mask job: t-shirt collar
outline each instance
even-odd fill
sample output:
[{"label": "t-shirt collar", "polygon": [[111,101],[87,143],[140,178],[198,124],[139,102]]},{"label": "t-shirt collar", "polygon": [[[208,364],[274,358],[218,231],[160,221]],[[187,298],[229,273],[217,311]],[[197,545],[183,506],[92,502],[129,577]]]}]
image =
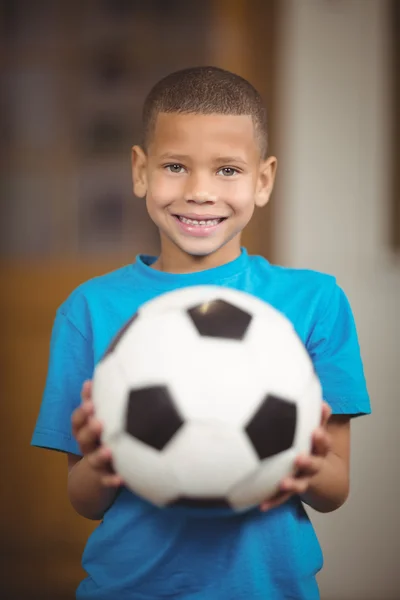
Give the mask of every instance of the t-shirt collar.
[{"label": "t-shirt collar", "polygon": [[173,289],[177,287],[183,287],[191,285],[211,285],[216,284],[221,285],[235,277],[247,268],[249,260],[248,254],[246,249],[242,247],[240,255],[234,260],[219,266],[209,269],[192,273],[182,274],[177,274],[159,271],[150,266],[156,261],[156,257],[148,255],[142,254],[137,255],[135,263],[135,269],[141,280],[146,280],[148,286],[159,289]]}]

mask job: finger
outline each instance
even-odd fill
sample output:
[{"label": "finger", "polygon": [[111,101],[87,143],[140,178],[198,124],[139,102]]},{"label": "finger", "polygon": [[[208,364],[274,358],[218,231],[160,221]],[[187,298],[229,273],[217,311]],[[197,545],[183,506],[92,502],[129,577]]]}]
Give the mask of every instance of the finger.
[{"label": "finger", "polygon": [[319,473],[323,465],[324,461],[324,457],[314,456],[310,456],[306,455],[304,456],[300,456],[296,459],[295,464],[297,471],[295,477],[289,477],[284,479],[281,485],[281,489],[286,489],[285,486],[288,481],[311,477]]},{"label": "finger", "polygon": [[271,498],[264,502],[260,505],[260,511],[265,512],[272,509],[277,507],[286,502],[292,495],[293,494],[289,493],[280,491]]},{"label": "finger", "polygon": [[92,384],[91,380],[86,380],[83,384],[81,392],[81,398],[84,403],[91,400],[92,394]]},{"label": "finger", "polygon": [[99,449],[94,451],[87,455],[87,461],[93,469],[98,470],[104,470],[113,473],[112,464],[112,457],[111,450],[105,446],[101,446]]},{"label": "finger", "polygon": [[321,426],[325,428],[327,424],[332,413],[332,410],[329,404],[325,402],[322,403],[321,422]]},{"label": "finger", "polygon": [[83,427],[77,431],[76,435],[76,439],[84,455],[94,451],[99,445],[102,431],[102,426],[100,422],[93,418]]},{"label": "finger", "polygon": [[92,452],[85,458],[92,468],[100,474],[100,480],[103,485],[107,487],[117,487],[123,485],[123,478],[115,472],[112,463],[112,457],[111,450],[107,447],[102,446],[99,450]]},{"label": "finger", "polygon": [[323,431],[321,432],[317,432],[315,436],[313,442],[313,455],[325,457],[331,449],[332,445],[332,440],[330,435]]},{"label": "finger", "polygon": [[82,407],[79,407],[73,411],[71,419],[72,426],[78,428],[82,426],[87,420],[87,415],[85,409],[84,411]]},{"label": "finger", "polygon": [[88,426],[88,425],[92,419],[94,411],[92,404],[89,400],[87,403],[79,406],[73,413],[71,419],[72,431],[75,438],[79,437],[80,430]]},{"label": "finger", "polygon": [[325,429],[319,428],[314,432],[313,437],[313,441],[312,454],[319,456],[326,456],[331,448],[331,437]]},{"label": "finger", "polygon": [[101,478],[101,482],[104,486],[109,487],[119,487],[123,485],[124,483],[123,479],[117,474],[108,474],[110,475],[105,475]]},{"label": "finger", "polygon": [[304,476],[297,478],[289,478],[283,481],[280,488],[291,495],[295,495],[293,494],[299,495],[304,494],[308,488],[310,484],[311,476]]},{"label": "finger", "polygon": [[74,410],[71,419],[72,429],[75,436],[78,431],[88,423],[89,417],[87,410],[82,406],[81,406]]}]

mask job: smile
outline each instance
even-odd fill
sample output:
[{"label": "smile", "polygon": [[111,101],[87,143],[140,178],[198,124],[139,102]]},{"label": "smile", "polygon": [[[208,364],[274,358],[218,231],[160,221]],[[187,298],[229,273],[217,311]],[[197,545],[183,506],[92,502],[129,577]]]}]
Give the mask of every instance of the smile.
[{"label": "smile", "polygon": [[177,217],[179,221],[188,225],[195,226],[216,226],[225,219],[222,217],[200,219],[202,220],[189,218],[182,216],[177,216]]},{"label": "smile", "polygon": [[217,217],[209,215],[199,216],[197,218],[179,215],[173,215],[174,218],[178,225],[181,232],[189,236],[202,237],[206,237],[213,234],[220,228],[222,223],[228,218],[226,217]]}]

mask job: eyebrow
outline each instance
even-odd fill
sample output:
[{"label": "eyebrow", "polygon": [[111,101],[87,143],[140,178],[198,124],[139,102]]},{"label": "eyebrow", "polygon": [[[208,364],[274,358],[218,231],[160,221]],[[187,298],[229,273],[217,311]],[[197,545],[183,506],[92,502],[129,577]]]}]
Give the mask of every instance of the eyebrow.
[{"label": "eyebrow", "polygon": [[239,163],[245,165],[248,163],[242,158],[238,156],[223,156],[221,157],[217,157],[214,162],[227,163]]},{"label": "eyebrow", "polygon": [[[247,165],[247,162],[243,158],[236,156],[218,156],[213,159],[213,162],[221,164],[239,163],[243,165]],[[190,158],[190,157],[186,155],[182,155],[171,153],[165,153],[160,156],[160,160],[173,160],[180,161],[184,162]]]},{"label": "eyebrow", "polygon": [[185,155],[181,155],[177,154],[170,152],[172,153],[165,153],[159,156],[160,160],[169,160],[184,161],[188,159],[189,157]]}]

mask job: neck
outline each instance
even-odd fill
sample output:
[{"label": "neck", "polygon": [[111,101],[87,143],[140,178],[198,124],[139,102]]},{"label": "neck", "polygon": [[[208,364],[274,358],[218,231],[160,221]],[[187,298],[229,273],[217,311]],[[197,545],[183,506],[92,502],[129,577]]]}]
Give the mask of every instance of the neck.
[{"label": "neck", "polygon": [[177,274],[187,274],[206,270],[220,266],[231,262],[240,256],[241,252],[240,241],[236,240],[236,244],[232,245],[233,239],[231,242],[209,255],[203,256],[195,256],[188,254],[175,246],[167,249],[162,243],[160,255],[157,260],[153,263],[152,267],[157,270]]}]

